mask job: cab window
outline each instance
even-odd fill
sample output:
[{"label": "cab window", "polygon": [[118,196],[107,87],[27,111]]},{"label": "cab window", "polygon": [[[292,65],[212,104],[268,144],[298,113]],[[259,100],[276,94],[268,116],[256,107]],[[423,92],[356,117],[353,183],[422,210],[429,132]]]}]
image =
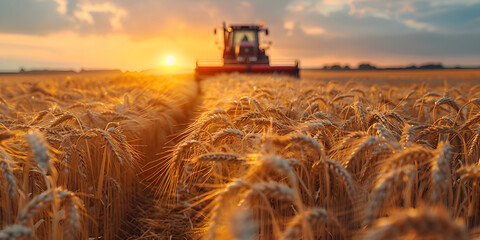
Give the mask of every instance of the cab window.
[{"label": "cab window", "polygon": [[255,31],[249,30],[236,30],[234,33],[234,37],[233,42],[234,40],[234,47],[242,42],[245,42],[256,43],[256,40]]}]

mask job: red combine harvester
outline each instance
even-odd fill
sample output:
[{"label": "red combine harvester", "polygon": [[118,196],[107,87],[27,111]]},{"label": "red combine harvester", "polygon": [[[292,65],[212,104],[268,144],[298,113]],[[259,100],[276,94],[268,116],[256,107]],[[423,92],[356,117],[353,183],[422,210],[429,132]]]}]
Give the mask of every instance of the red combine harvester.
[{"label": "red combine harvester", "polygon": [[[299,77],[299,62],[295,60],[294,64],[289,66],[274,66],[270,65],[269,57],[265,52],[266,49],[259,47],[259,32],[265,32],[265,36],[269,33],[268,29],[264,27],[263,22],[259,25],[231,25],[227,29],[225,22],[223,24],[223,38],[224,42],[223,51],[223,62],[221,66],[199,64],[198,59],[196,62],[195,75],[197,80],[207,76],[212,76],[221,73],[230,73],[234,72],[245,73],[265,73],[269,74],[274,73],[289,75]],[[217,29],[215,28],[213,33],[217,34]]]}]

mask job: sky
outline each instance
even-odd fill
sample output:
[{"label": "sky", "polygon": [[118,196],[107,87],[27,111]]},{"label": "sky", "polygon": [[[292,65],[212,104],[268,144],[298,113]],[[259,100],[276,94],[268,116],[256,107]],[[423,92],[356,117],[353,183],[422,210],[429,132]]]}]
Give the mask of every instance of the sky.
[{"label": "sky", "polygon": [[302,67],[320,67],[326,64],[348,64],[354,68],[360,62],[370,62],[380,66],[394,66],[432,62],[441,62],[445,65],[480,65],[480,0],[280,0],[38,0],[0,0],[0,71],[47,68],[54,69],[93,69],[116,68],[133,71],[165,66],[165,59],[169,56],[175,56],[177,68],[194,68],[196,59],[221,60],[221,51],[215,42],[220,40],[213,32],[213,28],[221,26],[223,20],[228,24],[264,22],[271,32],[268,37],[262,36],[264,40],[273,41],[267,52],[272,60],[299,59]]}]

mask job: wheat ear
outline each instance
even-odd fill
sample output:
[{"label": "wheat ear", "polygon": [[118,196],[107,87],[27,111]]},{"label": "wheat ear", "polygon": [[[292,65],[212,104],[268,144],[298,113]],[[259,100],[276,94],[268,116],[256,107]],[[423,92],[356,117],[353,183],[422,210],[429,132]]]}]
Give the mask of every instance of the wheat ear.
[{"label": "wheat ear", "polygon": [[313,230],[316,225],[322,223],[331,223],[336,226],[341,227],[337,219],[329,214],[325,209],[321,208],[315,208],[303,212],[303,213],[297,215],[288,223],[287,227],[283,233],[281,239],[284,240],[292,240],[297,239],[301,236],[303,223],[307,223],[310,229]]},{"label": "wheat ear", "polygon": [[19,214],[17,221],[19,224],[26,225],[29,219],[33,218],[38,212],[46,208],[52,204],[54,200],[54,195],[63,202],[66,210],[66,220],[68,227],[67,226],[68,231],[75,231],[79,228],[80,224],[79,219],[79,211],[82,207],[81,200],[77,197],[70,191],[59,188],[47,190],[36,196],[31,200],[26,205]]},{"label": "wheat ear", "polygon": [[427,207],[423,207],[419,209],[408,209],[386,218],[378,219],[375,223],[374,227],[364,239],[366,240],[389,239],[399,238],[408,234],[412,231],[416,233],[416,238],[425,238],[431,235],[430,239],[434,239],[435,236],[444,239],[453,240],[455,239],[464,240],[468,239],[468,236],[465,225],[461,222],[455,221],[449,216],[447,211],[441,208],[435,209],[431,209]]},{"label": "wheat ear", "polygon": [[389,196],[396,190],[394,187],[405,182],[410,185],[414,179],[415,169],[411,166],[401,168],[397,169],[393,169],[389,172],[381,176],[379,180],[378,179],[375,187],[374,187],[371,199],[366,211],[365,224],[369,225],[373,223],[388,196]]},{"label": "wheat ear", "polygon": [[34,157],[39,167],[45,172],[47,172],[50,168],[51,163],[50,162],[50,158],[51,158],[48,152],[48,146],[42,133],[41,133],[37,130],[33,130],[35,131],[31,131],[27,134],[25,134],[25,137],[31,148],[34,154]]},{"label": "wheat ear", "polygon": [[32,230],[29,228],[23,225],[17,224],[13,224],[15,225],[10,225],[6,227],[0,231],[0,239],[3,240],[11,240],[26,239],[32,237]]},{"label": "wheat ear", "polygon": [[17,182],[14,173],[13,174],[14,163],[11,157],[1,148],[0,147],[0,152],[1,156],[0,161],[0,170],[5,181],[7,186],[8,191],[11,197],[15,197],[17,194]]}]

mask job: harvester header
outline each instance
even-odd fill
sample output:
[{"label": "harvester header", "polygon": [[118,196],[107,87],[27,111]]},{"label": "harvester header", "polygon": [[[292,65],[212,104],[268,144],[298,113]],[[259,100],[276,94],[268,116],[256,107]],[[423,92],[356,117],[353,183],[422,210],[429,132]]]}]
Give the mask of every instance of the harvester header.
[{"label": "harvester header", "polygon": [[[271,66],[269,57],[266,53],[267,48],[260,48],[260,32],[264,32],[267,36],[269,32],[268,28],[265,28],[263,22],[258,25],[254,24],[244,25],[233,25],[227,26],[224,21],[222,28],[220,29],[223,33],[223,60],[221,66],[202,65],[197,59],[195,71],[196,78],[201,79],[202,77],[215,75],[219,73],[229,73],[233,72],[246,73],[265,73],[270,74],[274,73],[283,74],[299,77],[299,63],[296,59],[292,65],[276,66]],[[217,28],[214,29],[214,34],[217,34]]]}]

